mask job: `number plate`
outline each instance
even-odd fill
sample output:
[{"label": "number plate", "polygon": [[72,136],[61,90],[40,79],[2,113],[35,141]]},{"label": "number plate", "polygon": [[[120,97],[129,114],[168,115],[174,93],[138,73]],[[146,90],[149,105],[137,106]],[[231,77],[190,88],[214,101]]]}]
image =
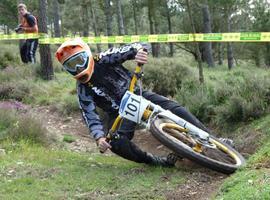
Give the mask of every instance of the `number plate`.
[{"label": "number plate", "polygon": [[128,91],[127,91],[123,97],[121,101],[119,112],[119,115],[122,117],[137,123],[140,123],[144,112],[147,107],[151,102],[145,99],[141,96],[135,94]]}]

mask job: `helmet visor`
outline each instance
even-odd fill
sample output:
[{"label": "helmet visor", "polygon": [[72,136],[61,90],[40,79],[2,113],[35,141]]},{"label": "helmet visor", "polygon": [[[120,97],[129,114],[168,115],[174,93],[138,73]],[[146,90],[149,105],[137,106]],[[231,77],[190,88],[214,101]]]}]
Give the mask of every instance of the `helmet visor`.
[{"label": "helmet visor", "polygon": [[81,71],[85,69],[86,67],[86,66],[88,59],[88,54],[85,52],[81,52],[73,56],[63,63],[63,65],[65,69],[66,70],[71,73],[71,74],[76,75],[77,73],[78,68],[84,68]]}]

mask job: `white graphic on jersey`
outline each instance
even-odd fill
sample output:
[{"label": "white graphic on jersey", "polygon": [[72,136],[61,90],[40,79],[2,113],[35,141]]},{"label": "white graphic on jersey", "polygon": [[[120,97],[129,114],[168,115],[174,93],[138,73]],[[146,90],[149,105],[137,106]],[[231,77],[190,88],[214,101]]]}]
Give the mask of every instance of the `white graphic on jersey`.
[{"label": "white graphic on jersey", "polygon": [[114,48],[116,47],[111,48],[104,52],[102,52],[99,54],[99,58],[102,58],[104,56],[117,53],[123,53],[127,52],[132,48],[134,48],[138,50],[143,47],[142,46],[140,43],[134,43],[129,45],[128,45],[120,47],[121,48]]},{"label": "white graphic on jersey", "polygon": [[100,89],[96,87],[92,87],[92,89],[98,96],[102,96],[103,97],[108,101],[110,101],[112,105],[110,106],[115,109],[119,109],[119,107],[113,99],[103,91]]}]

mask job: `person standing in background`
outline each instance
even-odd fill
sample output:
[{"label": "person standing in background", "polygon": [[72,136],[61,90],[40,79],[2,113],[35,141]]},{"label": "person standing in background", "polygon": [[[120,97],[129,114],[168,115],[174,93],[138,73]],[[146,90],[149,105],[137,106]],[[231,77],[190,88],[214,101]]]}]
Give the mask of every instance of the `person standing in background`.
[{"label": "person standing in background", "polygon": [[[32,14],[27,11],[27,8],[25,4],[19,4],[18,7],[19,19],[20,23],[16,29],[14,30],[18,33],[38,33],[38,29],[37,20]],[[38,43],[38,39],[28,39],[21,45],[20,50],[21,58],[22,62],[26,63],[30,62],[31,63],[35,63],[36,61],[35,54],[37,49]]]}]

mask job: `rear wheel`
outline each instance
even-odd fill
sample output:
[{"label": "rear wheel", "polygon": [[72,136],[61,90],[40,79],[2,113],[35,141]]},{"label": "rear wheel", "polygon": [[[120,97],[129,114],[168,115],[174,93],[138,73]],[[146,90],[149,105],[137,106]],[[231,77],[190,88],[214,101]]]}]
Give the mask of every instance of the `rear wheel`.
[{"label": "rear wheel", "polygon": [[240,153],[239,153],[232,147],[222,142],[213,136],[210,135],[209,143],[204,144],[193,138],[188,134],[187,135],[187,130],[168,119],[158,117],[151,123],[150,130],[155,137],[163,144],[180,156],[187,158],[199,164],[214,170],[228,174],[233,172],[245,164],[245,160]]}]

